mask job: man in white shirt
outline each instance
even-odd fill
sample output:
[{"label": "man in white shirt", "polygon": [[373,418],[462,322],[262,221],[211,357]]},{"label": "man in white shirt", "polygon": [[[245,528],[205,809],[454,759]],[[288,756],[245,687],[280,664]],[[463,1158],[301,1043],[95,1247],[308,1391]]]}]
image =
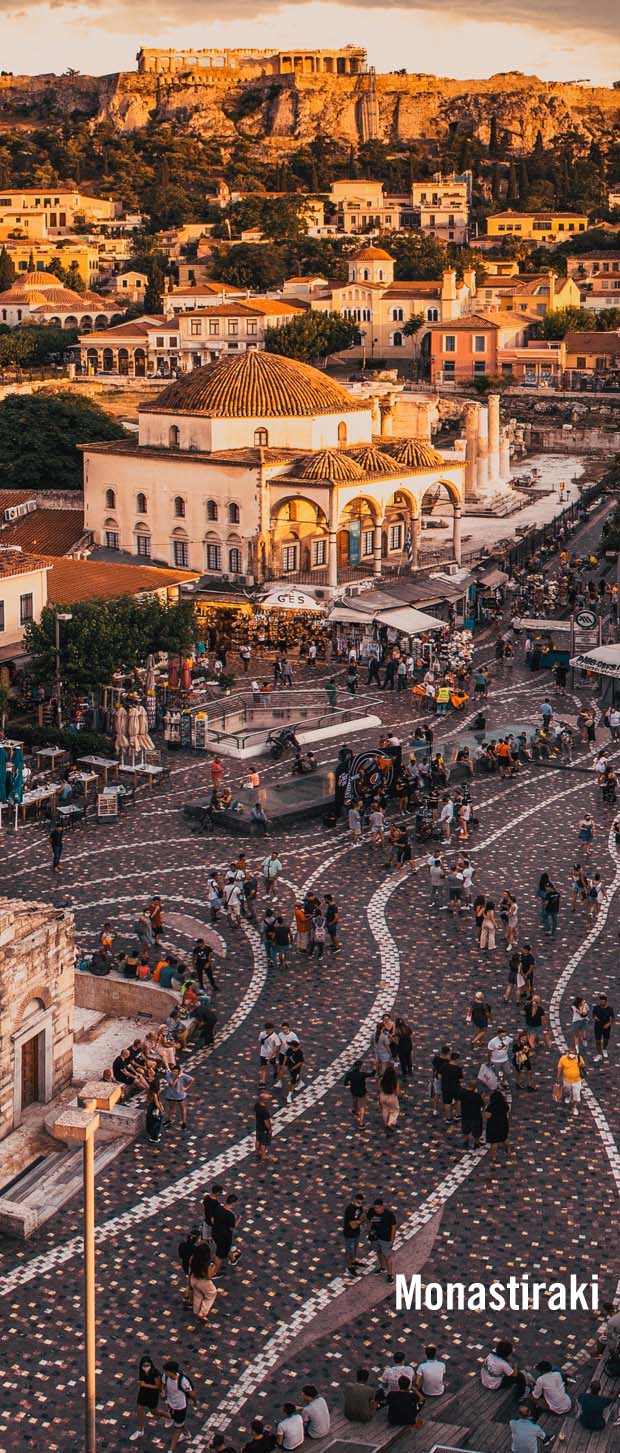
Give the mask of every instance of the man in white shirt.
[{"label": "man in white shirt", "polygon": [[489,1062],[496,1072],[501,1071],[505,1074],[508,1068],[513,1040],[511,1036],[507,1035],[503,1029],[498,1029],[497,1033],[488,1043]]},{"label": "man in white shirt", "polygon": [[385,1393],[386,1397],[390,1392],[398,1390],[400,1376],[408,1377],[412,1385],[415,1375],[413,1366],[405,1362],[405,1357],[403,1353],[395,1353],[391,1364],[386,1366],[380,1378],[380,1384]]},{"label": "man in white shirt", "polygon": [[454,805],[451,798],[447,796],[442,807],[439,818],[442,830],[442,840],[450,845],[451,839],[454,812]]},{"label": "man in white shirt", "polygon": [[508,1341],[499,1341],[496,1346],[495,1350],[486,1357],[481,1368],[481,1381],[483,1386],[490,1390],[497,1390],[515,1381],[517,1374],[517,1366],[508,1360],[512,1352],[512,1343]]},{"label": "man in white shirt", "polygon": [[616,707],[612,707],[609,713],[608,721],[611,737],[614,742],[620,739],[620,710]]},{"label": "man in white shirt", "polygon": [[288,1453],[301,1446],[304,1440],[304,1426],[301,1414],[297,1412],[294,1404],[287,1403],[283,1405],[284,1418],[276,1425],[276,1437],[278,1446],[283,1448]]},{"label": "man in white shirt", "polygon": [[426,1397],[439,1397],[444,1393],[445,1363],[437,1357],[437,1348],[431,1344],[425,1348],[425,1360],[418,1365],[416,1372],[416,1384]]},{"label": "man in white shirt", "polygon": [[534,1401],[551,1412],[560,1415],[570,1411],[572,1404],[571,1398],[565,1387],[564,1381],[560,1369],[553,1369],[551,1363],[542,1360],[535,1368],[539,1375],[532,1391],[532,1397]]},{"label": "man in white shirt", "polygon": [[305,1406],[302,1413],[302,1418],[306,1434],[310,1438],[321,1438],[329,1435],[331,1420],[328,1406],[324,1397],[318,1394],[316,1387],[310,1384],[304,1386],[303,1391]]},{"label": "man in white shirt", "polygon": [[428,863],[431,892],[431,900],[436,901],[440,894],[441,888],[446,876],[446,870],[445,865],[441,857],[436,852],[428,858]]},{"label": "man in white shirt", "polygon": [[280,1036],[272,1022],[266,1022],[264,1029],[260,1032],[258,1041],[259,1049],[259,1082],[260,1086],[265,1085],[268,1065],[272,1065],[274,1072],[274,1081],[277,1077],[278,1069],[278,1056],[280,1049]]}]

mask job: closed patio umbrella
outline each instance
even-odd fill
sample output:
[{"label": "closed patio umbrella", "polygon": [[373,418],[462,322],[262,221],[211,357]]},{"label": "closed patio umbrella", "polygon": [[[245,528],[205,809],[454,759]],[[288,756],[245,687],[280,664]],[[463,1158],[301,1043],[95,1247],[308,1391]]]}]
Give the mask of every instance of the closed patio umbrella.
[{"label": "closed patio umbrella", "polygon": [[121,755],[129,747],[129,742],[127,733],[128,721],[126,708],[120,703],[115,707],[114,720],[114,750],[117,755]]}]

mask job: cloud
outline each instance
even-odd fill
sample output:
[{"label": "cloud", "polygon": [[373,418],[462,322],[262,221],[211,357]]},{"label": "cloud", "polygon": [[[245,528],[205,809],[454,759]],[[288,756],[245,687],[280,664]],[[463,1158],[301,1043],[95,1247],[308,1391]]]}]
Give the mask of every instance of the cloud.
[{"label": "cloud", "polygon": [[[342,9],[353,7],[366,10],[422,11],[435,16],[447,25],[451,18],[486,23],[526,24],[537,29],[562,35],[578,32],[618,37],[617,0],[592,0],[584,11],[583,0],[547,0],[543,6],[539,0],[417,0],[413,5],[407,0],[344,0],[337,0]],[[97,9],[99,22],[106,20],[117,30],[135,29],[136,22],[148,24],[149,34],[153,36],[180,24],[198,22],[210,16],[215,20],[222,20],[221,0],[176,0],[175,5],[163,6],[156,0],[135,0],[131,5],[94,0],[78,7],[88,14]],[[258,18],[256,0],[228,0],[225,18],[246,17]],[[264,0],[260,15],[281,9],[280,0]],[[15,17],[14,0],[0,0],[0,10]],[[54,9],[75,9],[75,0],[53,0]],[[45,0],[32,0],[31,8],[43,4]],[[298,8],[303,11],[306,0],[298,0]]]}]

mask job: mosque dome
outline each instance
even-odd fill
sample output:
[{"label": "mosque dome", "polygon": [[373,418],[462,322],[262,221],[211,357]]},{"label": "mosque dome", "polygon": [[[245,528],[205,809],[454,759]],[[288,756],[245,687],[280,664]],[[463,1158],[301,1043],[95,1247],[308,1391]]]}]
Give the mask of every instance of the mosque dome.
[{"label": "mosque dome", "polygon": [[383,249],[379,247],[368,245],[355,252],[349,259],[351,261],[394,261],[393,256]]},{"label": "mosque dome", "polygon": [[357,482],[365,479],[365,473],[362,467],[350,454],[338,449],[327,448],[299,459],[292,468],[287,470],[288,477],[306,481],[350,483]]},{"label": "mosque dome", "polygon": [[349,413],[369,408],[368,404],[354,399],[343,387],[314,367],[273,353],[251,350],[196,369],[163,390],[152,403],[142,405],[140,413],[195,414],[210,418],[272,418],[311,417],[323,414]]},{"label": "mosque dome", "polygon": [[382,452],[388,455],[403,468],[408,468],[412,470],[435,470],[442,467],[446,463],[443,458],[426,439],[419,438],[392,439],[381,446]]},{"label": "mosque dome", "polygon": [[363,444],[348,450],[349,458],[360,466],[365,475],[382,475],[392,477],[403,472],[395,460],[377,447],[367,444]]}]

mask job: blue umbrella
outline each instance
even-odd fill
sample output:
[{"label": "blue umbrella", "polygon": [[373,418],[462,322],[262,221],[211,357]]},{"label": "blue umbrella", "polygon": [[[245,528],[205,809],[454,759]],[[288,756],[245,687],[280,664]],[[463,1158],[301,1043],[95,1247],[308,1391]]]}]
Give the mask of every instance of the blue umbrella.
[{"label": "blue umbrella", "polygon": [[7,799],[6,780],[6,774],[7,752],[4,747],[0,747],[0,802],[4,803]]},{"label": "blue umbrella", "polygon": [[23,774],[24,770],[24,761],[23,752],[21,747],[17,747],[14,751],[12,761],[13,768],[9,799],[16,803],[21,803],[23,798],[24,786]]}]

